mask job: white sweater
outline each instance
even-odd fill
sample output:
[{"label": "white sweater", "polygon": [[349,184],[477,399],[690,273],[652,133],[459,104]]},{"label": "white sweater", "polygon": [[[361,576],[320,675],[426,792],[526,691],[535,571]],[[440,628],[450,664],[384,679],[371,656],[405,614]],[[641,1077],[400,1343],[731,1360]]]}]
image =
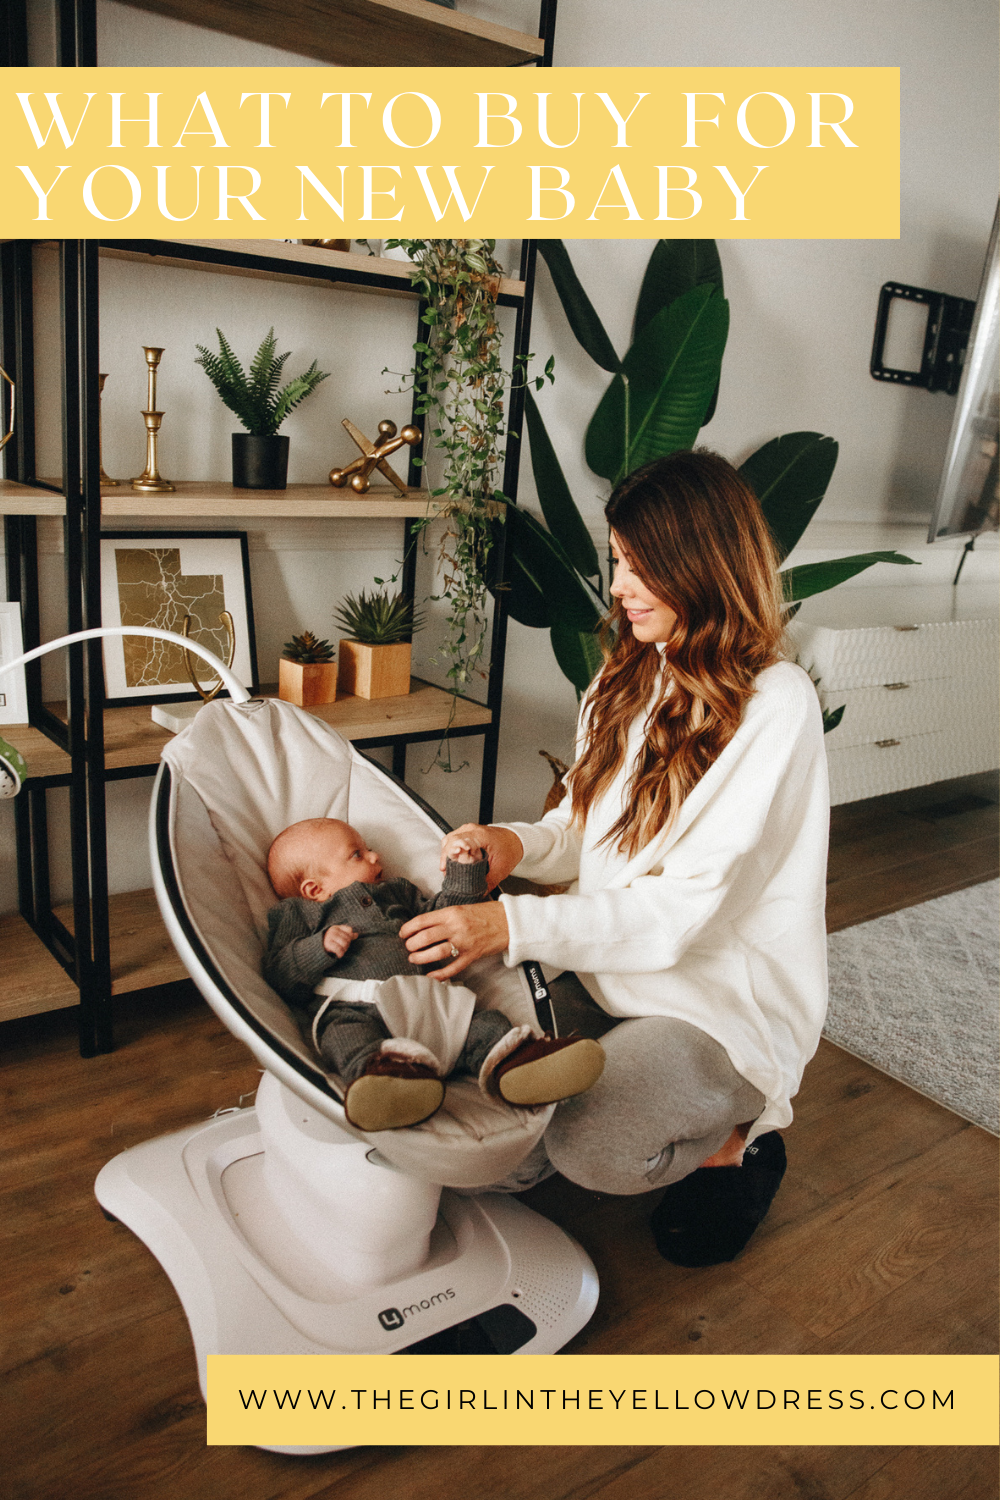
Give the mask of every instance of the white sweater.
[{"label": "white sweater", "polygon": [[629,859],[598,843],[621,812],[622,796],[642,740],[645,710],[632,725],[626,761],[609,793],[592,807],[583,831],[570,823],[568,798],[537,824],[507,824],[521,839],[525,855],[514,873],[544,883],[574,881],[567,894],[502,896],[511,935],[505,963],[537,959],[550,974],[575,969],[598,1005],[615,1017],[664,1015],[687,1020],[723,1045],[737,1071],[768,1098],[751,1136],[789,1124],[802,1071],[817,1048],[827,1003],[825,891],[829,798],[821,713],[814,688],[803,669],[784,661],[762,672],[735,736],[684,802],[674,825]]}]

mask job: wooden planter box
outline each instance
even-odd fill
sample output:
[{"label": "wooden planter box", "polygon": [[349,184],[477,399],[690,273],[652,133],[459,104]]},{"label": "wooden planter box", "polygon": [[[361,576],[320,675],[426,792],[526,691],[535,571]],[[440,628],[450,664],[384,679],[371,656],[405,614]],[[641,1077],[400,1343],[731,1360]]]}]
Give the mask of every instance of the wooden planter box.
[{"label": "wooden planter box", "polygon": [[409,693],[412,646],[409,642],[375,646],[343,638],[339,646],[339,689],[342,694],[351,694],[368,700],[403,695]]},{"label": "wooden planter box", "polygon": [[279,661],[279,698],[305,708],[335,702],[337,695],[337,662],[307,663],[294,662],[283,657]]}]

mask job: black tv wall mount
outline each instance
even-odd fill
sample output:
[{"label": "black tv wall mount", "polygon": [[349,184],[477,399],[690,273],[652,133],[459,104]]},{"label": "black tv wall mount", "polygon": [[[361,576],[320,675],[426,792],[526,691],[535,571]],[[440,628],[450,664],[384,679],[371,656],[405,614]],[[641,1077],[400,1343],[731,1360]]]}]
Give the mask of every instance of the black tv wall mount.
[{"label": "black tv wall mount", "polygon": [[[870,367],[873,378],[957,395],[975,308],[975,301],[896,282],[886,282],[880,292]],[[928,306],[927,321],[920,369],[916,371],[887,366],[883,361],[891,304],[898,298]]]}]

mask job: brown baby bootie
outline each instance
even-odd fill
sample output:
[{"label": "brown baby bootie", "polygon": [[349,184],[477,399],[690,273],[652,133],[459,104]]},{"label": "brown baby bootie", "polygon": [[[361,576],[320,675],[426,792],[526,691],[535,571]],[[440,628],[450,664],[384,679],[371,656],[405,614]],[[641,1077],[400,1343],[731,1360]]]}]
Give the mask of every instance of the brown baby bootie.
[{"label": "brown baby bootie", "polygon": [[[530,1035],[492,1063],[489,1056],[483,1068],[490,1090],[514,1106],[533,1106],[553,1103],[575,1096],[589,1089],[600,1078],[606,1058],[598,1041],[572,1033],[564,1038],[555,1038],[548,1034],[538,1038]],[[517,1038],[515,1031],[500,1041],[493,1052],[499,1053],[509,1039]]]},{"label": "brown baby bootie", "polygon": [[344,1102],[345,1113],[349,1122],[363,1132],[374,1132],[416,1125],[430,1118],[439,1109],[444,1098],[445,1088],[434,1055],[410,1042],[404,1049],[387,1042],[381,1051],[369,1060],[362,1074],[348,1086]]}]

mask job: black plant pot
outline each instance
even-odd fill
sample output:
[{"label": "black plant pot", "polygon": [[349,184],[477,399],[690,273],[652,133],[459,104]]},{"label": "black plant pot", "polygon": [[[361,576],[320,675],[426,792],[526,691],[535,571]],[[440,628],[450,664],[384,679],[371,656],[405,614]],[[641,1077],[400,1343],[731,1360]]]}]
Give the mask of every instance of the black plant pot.
[{"label": "black plant pot", "polygon": [[247,433],[233,433],[232,438],[232,470],[234,487],[256,489],[286,489],[289,446],[289,437],[279,435],[260,436]]}]

